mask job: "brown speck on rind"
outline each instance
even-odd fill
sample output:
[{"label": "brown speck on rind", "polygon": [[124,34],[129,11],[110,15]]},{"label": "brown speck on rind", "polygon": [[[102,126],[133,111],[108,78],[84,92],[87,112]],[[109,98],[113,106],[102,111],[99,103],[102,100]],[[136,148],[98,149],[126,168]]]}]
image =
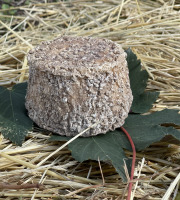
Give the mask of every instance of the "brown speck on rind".
[{"label": "brown speck on rind", "polygon": [[126,58],[126,54],[120,45],[107,39],[99,39],[88,37],[79,37],[63,36],[51,41],[44,42],[29,52],[28,56],[29,70],[29,79],[26,100],[26,106],[29,116],[36,124],[45,129],[52,131],[61,135],[72,136],[76,135],[98,121],[99,123],[96,127],[91,129],[83,134],[84,137],[91,136],[107,132],[123,125],[132,103],[133,98],[131,92]]}]

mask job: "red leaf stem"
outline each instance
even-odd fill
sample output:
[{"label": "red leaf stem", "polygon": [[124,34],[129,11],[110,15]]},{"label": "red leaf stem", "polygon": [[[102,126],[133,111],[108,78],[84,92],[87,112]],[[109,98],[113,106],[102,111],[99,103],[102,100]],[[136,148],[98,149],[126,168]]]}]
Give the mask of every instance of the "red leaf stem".
[{"label": "red leaf stem", "polygon": [[131,169],[131,173],[130,180],[128,188],[128,193],[127,200],[130,200],[131,199],[131,195],[133,183],[133,179],[135,167],[136,153],[136,152],[135,146],[132,139],[128,132],[122,127],[121,128],[121,129],[126,135],[127,136],[132,148],[133,154],[132,164]]}]

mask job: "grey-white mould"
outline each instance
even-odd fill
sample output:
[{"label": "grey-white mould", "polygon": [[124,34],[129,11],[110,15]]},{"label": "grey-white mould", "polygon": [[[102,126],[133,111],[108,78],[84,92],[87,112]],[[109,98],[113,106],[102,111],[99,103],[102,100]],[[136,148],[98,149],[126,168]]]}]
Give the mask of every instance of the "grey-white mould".
[{"label": "grey-white mould", "polygon": [[99,39],[88,37],[79,37],[63,36],[51,41],[44,42],[32,50],[28,53],[29,77],[26,99],[26,106],[29,116],[36,124],[45,129],[52,131],[61,135],[74,136],[88,127],[98,121],[99,125],[82,134],[84,137],[91,136],[107,132],[123,125],[132,103],[133,98],[131,92],[126,58],[126,54],[120,45],[107,39]]}]

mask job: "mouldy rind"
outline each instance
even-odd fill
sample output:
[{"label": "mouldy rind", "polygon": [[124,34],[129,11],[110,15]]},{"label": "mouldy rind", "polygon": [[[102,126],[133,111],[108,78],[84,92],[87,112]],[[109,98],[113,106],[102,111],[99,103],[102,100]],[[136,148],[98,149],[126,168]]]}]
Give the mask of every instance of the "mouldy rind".
[{"label": "mouldy rind", "polygon": [[98,39],[87,37],[78,37],[62,36],[52,41],[44,42],[28,53],[29,73],[29,79],[26,100],[26,106],[29,116],[36,124],[45,129],[52,131],[61,135],[72,136],[76,135],[98,121],[99,123],[96,127],[89,130],[82,136],[92,136],[112,130],[123,125],[124,121],[127,116],[133,100],[130,84],[126,59],[126,54],[120,45],[106,39]]}]

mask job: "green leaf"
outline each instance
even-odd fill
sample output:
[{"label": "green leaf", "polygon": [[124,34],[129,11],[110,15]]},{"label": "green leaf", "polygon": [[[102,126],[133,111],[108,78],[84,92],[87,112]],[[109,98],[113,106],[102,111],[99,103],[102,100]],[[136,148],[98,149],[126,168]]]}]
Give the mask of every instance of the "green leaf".
[{"label": "green leaf", "polygon": [[10,6],[7,4],[2,4],[2,9],[9,9]]},{"label": "green leaf", "polygon": [[[177,110],[175,110],[165,109],[165,110],[157,112],[147,115],[142,115],[132,114],[128,116],[123,127],[128,131],[132,138],[136,148],[138,151],[144,149],[151,144],[155,142],[159,141],[164,137],[168,135],[172,136],[178,140],[180,140],[180,131],[174,128],[173,125],[180,125],[180,115]],[[129,150],[131,149],[130,147]]]},{"label": "green leaf", "polygon": [[139,95],[135,95],[134,98],[131,109],[132,112],[137,113],[143,113],[147,112],[152,108],[152,104],[155,102],[159,95],[159,92],[145,92]]},{"label": "green leaf", "polygon": [[[8,13],[10,15],[15,15],[17,12],[17,10],[15,9],[11,10],[9,10]],[[12,8],[14,7],[9,7]]]},{"label": "green leaf", "polygon": [[[53,135],[47,140],[52,141],[67,141],[73,137],[60,136],[56,134]],[[42,130],[43,132],[43,129]]]},{"label": "green leaf", "polygon": [[25,108],[25,97],[27,85],[27,83],[21,83],[16,85],[11,89],[13,90],[9,90],[3,87],[0,87],[0,131],[3,135],[5,138],[9,139],[13,142],[18,145],[22,145],[22,143],[28,133],[29,130],[32,130],[33,121],[27,116],[27,112]]},{"label": "green leaf", "polygon": [[132,49],[128,49],[126,50],[127,56],[127,60],[129,71],[130,83],[133,96],[133,102],[131,107],[131,111],[135,113],[144,113],[148,111],[149,111],[150,108],[152,108],[152,104],[155,102],[159,95],[159,92],[145,92],[146,87],[147,85],[147,81],[149,77],[149,76],[146,70],[142,70],[141,68],[141,64],[140,60],[138,60],[136,55],[130,50]]},{"label": "green leaf", "polygon": [[27,0],[25,1],[25,5],[29,5],[31,3],[29,2],[31,1]]},{"label": "green leaf", "polygon": [[[72,156],[77,160],[81,162],[91,159],[94,160],[110,161],[125,182],[126,178],[124,167],[124,161],[129,169],[130,168],[130,164],[127,158],[124,153],[123,149],[127,149],[131,151],[131,147],[127,138],[125,134],[119,129],[115,130],[116,131],[109,132],[104,135],[100,135],[92,137],[84,138],[78,138],[68,145],[69,149],[72,153]],[[143,116],[144,115],[130,114],[126,121],[124,127],[130,134],[137,150],[141,150],[145,148],[151,144],[159,141],[163,138],[168,135],[172,135],[176,139],[180,140],[180,131],[176,130],[173,126],[167,127],[161,125],[163,124],[172,123],[180,126],[180,116],[176,110],[167,110],[169,109],[158,112],[152,114]],[[53,136],[52,140],[61,141],[67,138],[60,136]]]},{"label": "green leaf", "polygon": [[[84,138],[82,137],[77,139],[68,145],[69,150],[71,151],[72,157],[76,159],[77,161],[82,162],[90,159],[93,160],[110,161],[120,175],[124,181],[126,181],[126,177],[124,169],[124,166],[125,162],[130,172],[130,163],[126,156],[125,157],[124,151],[120,144],[116,139],[116,136],[122,134],[120,131],[112,131],[114,132],[109,132],[104,135],[99,135],[92,137]],[[61,136],[57,135],[55,135],[50,138],[50,141],[67,141],[66,137]]]}]

